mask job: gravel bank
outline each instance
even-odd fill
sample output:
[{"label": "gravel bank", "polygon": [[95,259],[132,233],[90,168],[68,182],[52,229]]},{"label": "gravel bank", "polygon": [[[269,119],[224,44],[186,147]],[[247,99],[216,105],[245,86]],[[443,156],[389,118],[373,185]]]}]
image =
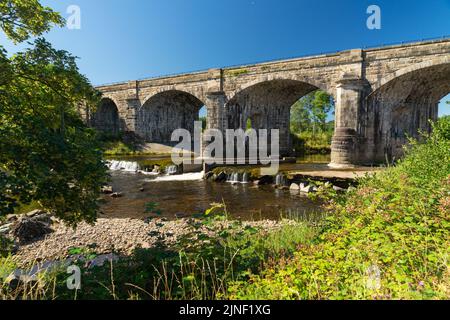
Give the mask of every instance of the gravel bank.
[{"label": "gravel bank", "polygon": [[[162,241],[169,247],[175,243],[179,237],[188,233],[194,230],[193,224],[197,221],[193,219],[182,219],[175,221],[166,221],[163,219],[154,219],[148,222],[136,219],[99,219],[95,225],[89,225],[85,223],[81,223],[75,230],[60,223],[55,223],[52,227],[54,232],[46,236],[42,239],[30,244],[19,246],[15,256],[20,264],[24,264],[54,260],[64,259],[69,256],[69,249],[74,248],[90,248],[98,254],[106,254],[114,252],[123,255],[129,255],[137,248],[151,248],[158,242]],[[264,230],[271,230],[279,228],[281,224],[290,222],[280,222],[268,220],[243,223],[249,225],[262,228]],[[202,232],[210,233],[211,231],[203,228]]]}]

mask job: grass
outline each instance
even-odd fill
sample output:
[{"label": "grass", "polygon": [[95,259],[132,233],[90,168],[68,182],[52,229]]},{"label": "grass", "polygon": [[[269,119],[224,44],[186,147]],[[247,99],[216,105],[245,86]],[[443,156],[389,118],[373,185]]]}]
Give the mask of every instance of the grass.
[{"label": "grass", "polygon": [[310,132],[295,133],[291,135],[293,147],[297,156],[307,154],[327,154],[331,153],[331,141],[333,134],[332,130],[329,132],[322,132],[314,134]]},{"label": "grass", "polygon": [[104,154],[107,156],[128,155],[133,155],[140,154],[140,153],[137,149],[137,148],[132,145],[125,144],[124,142],[120,141],[111,141],[104,144]]}]

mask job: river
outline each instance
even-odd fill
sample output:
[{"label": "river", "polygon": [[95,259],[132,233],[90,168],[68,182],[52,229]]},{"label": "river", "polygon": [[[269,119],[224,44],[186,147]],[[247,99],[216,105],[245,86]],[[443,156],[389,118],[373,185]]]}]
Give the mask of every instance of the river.
[{"label": "river", "polygon": [[[278,219],[282,217],[289,218],[313,218],[320,214],[320,205],[304,195],[274,188],[273,186],[256,186],[252,183],[244,184],[218,183],[201,180],[201,175],[196,173],[170,176],[158,176],[135,173],[135,164],[132,164],[129,172],[121,170],[111,171],[111,184],[115,192],[121,193],[122,197],[114,198],[105,195],[101,209],[101,217],[116,218],[134,218],[141,219],[153,216],[158,216],[173,219],[204,213],[214,203],[225,203],[228,213],[231,217],[243,220]],[[325,167],[330,158],[324,155],[299,159],[296,164],[282,165],[281,169],[304,168],[320,170]],[[151,160],[151,157],[134,157],[117,160],[137,162]],[[146,206],[149,202],[155,204],[159,214],[146,213]]]}]

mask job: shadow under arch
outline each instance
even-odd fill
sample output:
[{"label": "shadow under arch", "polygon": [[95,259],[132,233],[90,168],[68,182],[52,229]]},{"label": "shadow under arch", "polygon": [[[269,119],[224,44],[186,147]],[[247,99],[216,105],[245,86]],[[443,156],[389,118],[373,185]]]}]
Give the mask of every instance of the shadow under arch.
[{"label": "shadow under arch", "polygon": [[97,108],[92,117],[91,122],[92,127],[106,134],[116,136],[120,134],[121,128],[121,124],[118,107],[116,103],[110,98],[104,97],[106,98],[102,98]]},{"label": "shadow under arch", "polygon": [[136,133],[148,142],[159,143],[167,145],[173,145],[171,138],[173,131],[177,129],[184,129],[189,130],[193,139],[194,127],[194,122],[199,120],[199,111],[205,104],[198,98],[192,94],[181,90],[168,90],[154,94],[148,98],[138,111]]},{"label": "shadow under arch", "polygon": [[245,86],[232,97],[226,105],[227,115],[226,122],[229,129],[245,129],[249,119],[254,130],[267,129],[270,137],[270,130],[275,129],[279,129],[280,143],[280,156],[289,156],[293,155],[292,142],[290,130],[291,108],[299,99],[314,91],[321,90],[326,91],[314,84],[299,80],[289,79],[277,79],[254,82],[253,84]]},{"label": "shadow under arch", "polygon": [[393,161],[403,156],[404,152],[403,146],[408,142],[408,138],[419,138],[419,131],[426,132],[431,132],[430,120],[434,121],[438,119],[439,101],[450,92],[450,58],[440,59],[449,62],[435,64],[428,62],[413,65],[403,69],[387,77],[369,94],[364,103],[367,112],[364,136],[367,143],[364,144],[360,154],[368,160],[372,158],[377,162]]}]

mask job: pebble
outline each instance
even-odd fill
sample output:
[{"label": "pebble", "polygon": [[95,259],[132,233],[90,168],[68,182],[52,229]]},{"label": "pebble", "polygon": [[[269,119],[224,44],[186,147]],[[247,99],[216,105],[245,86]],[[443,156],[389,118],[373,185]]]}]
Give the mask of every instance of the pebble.
[{"label": "pebble", "polygon": [[[99,218],[94,226],[86,223],[80,223],[75,230],[60,223],[53,225],[54,232],[46,236],[45,238],[29,244],[19,246],[15,255],[20,263],[24,265],[34,262],[38,257],[40,261],[53,261],[66,259],[70,248],[94,248],[95,254],[111,254],[113,247],[115,253],[123,255],[131,255],[135,249],[140,248],[149,249],[156,245],[161,240],[169,247],[177,242],[180,237],[190,232],[195,230],[192,218],[184,218],[174,221],[163,218],[156,218],[147,222],[143,220],[135,219],[109,219]],[[279,222],[267,220],[250,222],[244,224],[262,228],[263,230],[277,229],[283,222]],[[213,232],[202,226],[202,232],[209,234]]]}]

